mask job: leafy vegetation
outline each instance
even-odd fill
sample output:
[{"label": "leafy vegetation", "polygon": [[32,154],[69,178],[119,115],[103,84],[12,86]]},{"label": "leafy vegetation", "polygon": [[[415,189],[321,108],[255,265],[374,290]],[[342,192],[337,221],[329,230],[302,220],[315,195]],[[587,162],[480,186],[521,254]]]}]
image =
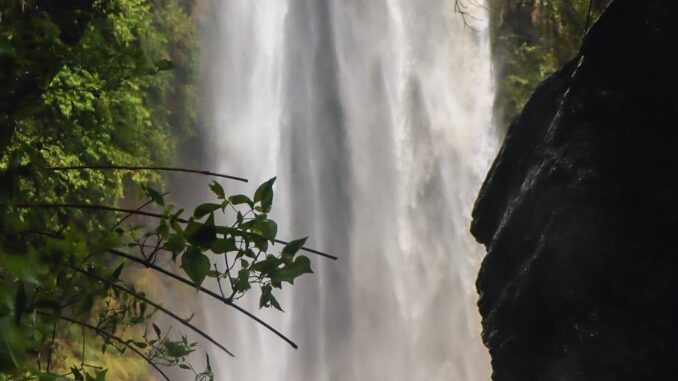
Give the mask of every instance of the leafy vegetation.
[{"label": "leafy vegetation", "polygon": [[520,111],[538,84],[576,55],[586,31],[607,6],[611,0],[492,0],[490,9],[491,19],[491,34],[494,58],[497,63],[497,112],[505,119],[510,120]]},{"label": "leafy vegetation", "polygon": [[[150,296],[127,274],[134,265],[190,287],[261,323],[294,346],[293,342],[237,305],[236,301],[253,288],[260,290],[260,307],[282,309],[274,291],[312,270],[309,258],[299,254],[306,239],[284,242],[277,238],[277,224],[267,217],[273,205],[274,178],[258,187],[254,195],[229,195],[217,180],[209,185],[214,199],[187,213],[171,204],[157,188],[163,185],[156,169],[182,171],[169,167],[178,142],[192,134],[194,119],[195,32],[190,3],[173,1],[115,0],[7,0],[0,5],[0,243],[0,380],[100,380],[123,377],[112,372],[140,368],[139,372],[124,379],[145,379],[143,364],[148,364],[165,377],[164,366],[176,366],[192,373],[196,380],[212,379],[208,358],[205,371],[196,369],[187,359],[197,348],[186,335],[199,335],[227,353],[228,349],[185,317]],[[157,314],[167,315],[182,331],[155,324]],[[148,200],[142,206],[125,207],[136,193]],[[116,356],[125,357],[126,369],[113,366]],[[220,292],[204,286],[210,281]]]}]

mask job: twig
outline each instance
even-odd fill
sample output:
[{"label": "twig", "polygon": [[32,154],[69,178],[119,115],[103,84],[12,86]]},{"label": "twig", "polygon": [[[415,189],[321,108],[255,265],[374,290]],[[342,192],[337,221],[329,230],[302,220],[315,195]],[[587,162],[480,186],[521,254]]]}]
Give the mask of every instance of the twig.
[{"label": "twig", "polygon": [[[107,338],[118,342],[127,348],[131,350],[136,354],[142,358],[150,365],[162,375],[165,380],[171,381],[169,377],[154,363],[143,353],[124,340],[106,331],[85,322],[79,321],[65,316],[57,315],[60,319],[89,329]],[[44,316],[55,316],[52,314],[50,314],[39,311],[37,313]]]},{"label": "twig", "polygon": [[[15,205],[19,208],[52,208],[56,209],[61,208],[87,209],[92,210],[100,210],[125,213],[134,214],[161,219],[167,217],[161,214],[132,209],[113,207],[107,205],[89,204],[61,203],[35,203],[33,204],[25,203]],[[301,250],[327,258],[337,260],[338,257],[309,248],[303,246]],[[175,220],[181,223],[189,223],[189,220],[178,217]],[[275,239],[274,242],[287,245],[289,242],[283,240]],[[264,238],[262,236],[252,233],[247,233],[257,237]]]},{"label": "twig", "polygon": [[[128,214],[118,221],[111,229],[112,230],[113,230],[121,224],[127,219],[131,217],[134,214],[129,213]],[[154,200],[150,200],[135,209],[136,211],[140,211],[144,208],[154,202],[152,201]],[[167,196],[170,192],[166,192],[161,195],[162,197]]]},{"label": "twig", "polygon": [[53,171],[82,170],[86,169],[99,170],[126,170],[131,171],[148,170],[161,171],[182,172],[225,178],[244,182],[248,182],[248,180],[244,178],[230,175],[217,173],[209,171],[173,167],[155,166],[136,166],[114,165],[81,165],[79,166],[62,166],[46,167],[45,169]]},{"label": "twig", "polygon": [[[243,308],[235,304],[228,299],[220,296],[214,292],[201,286],[197,287],[197,289],[202,292],[218,300],[244,314],[269,330],[291,345],[294,349],[298,348],[297,344],[273,327]],[[116,250],[108,250],[107,253],[117,256],[125,258],[161,273],[189,286],[196,289],[196,287],[195,283],[187,279],[166,270],[154,264],[145,261],[132,255]]]},{"label": "twig", "polygon": [[[325,253],[321,252],[317,250],[305,247],[302,247],[301,250],[321,256],[327,258],[334,260],[338,260],[338,257]],[[289,242],[277,239],[273,240],[277,243],[283,244],[285,245],[289,244]]]},{"label": "twig", "polygon": [[[201,286],[196,289],[218,300],[242,313],[275,334],[296,349],[298,348],[297,344],[273,327],[253,314],[229,300],[220,296],[214,292]],[[195,283],[185,278],[175,274],[163,268],[139,258],[121,251],[113,249],[110,249],[105,252],[118,257],[124,258],[163,274],[195,289],[196,287]],[[35,231],[33,233],[59,239],[63,239],[64,238],[51,232]]]},{"label": "twig", "polygon": [[98,281],[128,294],[139,300],[143,301],[166,314],[200,335],[221,349],[232,357],[235,357],[235,355],[209,335],[191,323],[186,319],[180,317],[170,310],[127,288],[102,278],[92,273],[73,266],[67,266],[75,271],[92,278]]},{"label": "twig", "polygon": [[54,322],[53,325],[51,341],[49,351],[49,355],[47,363],[47,373],[49,373],[51,368],[51,362],[53,351],[53,347],[55,342],[56,328],[56,322]]}]

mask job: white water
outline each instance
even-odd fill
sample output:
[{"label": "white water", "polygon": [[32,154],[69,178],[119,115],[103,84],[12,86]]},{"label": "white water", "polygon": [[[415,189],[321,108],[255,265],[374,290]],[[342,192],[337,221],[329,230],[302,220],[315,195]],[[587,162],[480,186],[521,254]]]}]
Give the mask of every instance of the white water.
[{"label": "white water", "polygon": [[[208,329],[238,355],[233,359],[212,355],[218,380],[349,381],[489,380],[489,357],[481,342],[474,283],[482,252],[468,233],[472,203],[493,155],[496,140],[491,124],[492,97],[489,50],[486,33],[465,28],[450,0],[220,0],[203,31],[204,92],[209,99],[205,110],[211,168],[248,177],[254,182],[244,189],[231,185],[230,192],[252,191],[258,182],[278,175],[274,208],[282,239],[310,235],[309,245],[342,257],[336,262],[313,257],[316,273],[283,290],[282,304],[286,312],[256,312],[295,340],[301,347],[295,351],[276,336],[246,318],[215,304],[205,305]],[[247,305],[255,312],[257,295]]]}]

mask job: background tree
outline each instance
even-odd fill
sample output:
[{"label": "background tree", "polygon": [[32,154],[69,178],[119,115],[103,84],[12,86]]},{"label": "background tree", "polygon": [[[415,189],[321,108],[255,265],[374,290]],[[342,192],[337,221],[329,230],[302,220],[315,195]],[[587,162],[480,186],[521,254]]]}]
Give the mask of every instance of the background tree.
[{"label": "background tree", "polygon": [[[211,368],[198,372],[186,359],[196,348],[187,335],[201,336],[222,350],[231,353],[197,326],[189,316],[182,316],[153,298],[124,276],[129,265],[147,268],[178,284],[183,284],[224,303],[229,308],[259,322],[294,346],[292,341],[236,304],[238,299],[253,288],[259,288],[260,306],[281,309],[274,292],[311,270],[309,258],[299,254],[305,239],[288,242],[278,240],[276,223],[267,217],[272,207],[274,179],[262,184],[252,196],[240,195],[229,196],[217,180],[210,185],[214,200],[187,213],[171,205],[156,188],[163,185],[157,170],[180,171],[168,167],[178,141],[192,133],[195,65],[195,29],[188,2],[128,0],[87,1],[9,0],[0,5],[0,283],[0,380],[49,379],[104,380],[108,371],[99,355],[85,357],[96,344],[98,353],[117,353],[149,364],[164,376],[163,366],[177,366],[193,373],[196,379],[211,379]],[[155,314],[166,314],[181,331],[153,323]],[[144,197],[148,200],[141,205],[124,207],[119,204],[124,194],[128,200]],[[143,227],[130,223],[129,215],[145,217]],[[217,292],[204,285],[212,281]]]}]

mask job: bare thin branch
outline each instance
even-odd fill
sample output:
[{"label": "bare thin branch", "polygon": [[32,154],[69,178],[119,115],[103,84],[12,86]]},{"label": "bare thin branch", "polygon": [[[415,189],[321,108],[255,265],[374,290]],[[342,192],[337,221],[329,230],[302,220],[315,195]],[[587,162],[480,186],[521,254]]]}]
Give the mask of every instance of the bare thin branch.
[{"label": "bare thin branch", "polygon": [[[142,358],[150,365],[161,374],[166,381],[171,381],[169,377],[146,355],[124,340],[110,333],[95,326],[89,324],[85,322],[80,321],[61,315],[57,315],[59,319],[72,323],[91,330],[102,336],[115,341],[121,344],[132,351],[140,357]],[[45,316],[54,316],[53,314],[37,311],[38,314]]]},{"label": "bare thin branch", "polygon": [[48,167],[44,169],[55,171],[82,170],[92,169],[90,170],[121,170],[134,171],[145,170],[160,171],[181,172],[190,173],[223,178],[244,182],[248,182],[247,179],[240,177],[208,171],[174,167],[154,166],[136,166],[114,165],[82,165],[78,166],[60,166]]},{"label": "bare thin branch", "polygon": [[74,266],[67,266],[71,269],[84,275],[92,278],[98,281],[128,294],[137,299],[145,302],[168,315],[183,325],[192,330],[218,347],[233,358],[235,355],[213,338],[202,330],[191,323],[186,319],[182,318],[170,310],[135,292],[127,288],[100,277],[92,273],[76,267]]},{"label": "bare thin branch", "polygon": [[[130,218],[133,214],[129,213],[128,213],[115,224],[111,229],[111,230],[115,230],[115,228],[122,224],[126,219]],[[154,200],[148,200],[148,201],[136,208],[135,211],[140,211],[144,208],[154,202],[152,201]],[[166,192],[161,195],[163,197],[167,196],[170,192]]]}]

